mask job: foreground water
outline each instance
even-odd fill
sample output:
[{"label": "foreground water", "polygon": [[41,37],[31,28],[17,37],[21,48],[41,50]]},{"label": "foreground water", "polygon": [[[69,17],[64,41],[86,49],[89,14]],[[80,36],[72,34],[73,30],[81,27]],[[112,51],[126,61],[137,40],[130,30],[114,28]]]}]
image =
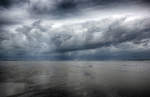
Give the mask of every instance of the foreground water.
[{"label": "foreground water", "polygon": [[68,62],[64,61],[60,62],[42,61],[32,62],[34,61],[1,61],[0,64],[0,97],[150,97],[150,61],[93,61],[91,62],[87,61],[83,62],[69,61]]}]

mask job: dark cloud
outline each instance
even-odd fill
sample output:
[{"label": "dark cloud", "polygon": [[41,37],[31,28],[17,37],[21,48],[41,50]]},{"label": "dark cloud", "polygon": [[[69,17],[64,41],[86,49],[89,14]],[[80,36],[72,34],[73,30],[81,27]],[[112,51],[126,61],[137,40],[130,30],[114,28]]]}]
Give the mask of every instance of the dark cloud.
[{"label": "dark cloud", "polygon": [[[17,57],[26,58],[34,58],[32,57],[43,58],[58,59],[60,60],[84,58],[87,59],[106,58],[110,58],[110,59],[114,57],[118,58],[122,56],[126,56],[126,58],[133,58],[135,54],[135,56],[139,58],[145,58],[149,58],[149,55],[144,55],[150,51],[150,18],[147,14],[149,7],[143,7],[145,3],[149,5],[149,1],[145,0],[1,0],[0,3],[0,59],[5,57],[10,58],[19,58]],[[115,9],[115,6],[119,6],[120,9]],[[130,10],[131,6],[133,6],[131,12]],[[119,16],[115,16],[116,12]],[[74,23],[73,19],[76,19],[75,23]],[[129,12],[132,15],[128,15]],[[126,14],[121,14],[124,12]],[[139,57],[138,56],[143,55]]]},{"label": "dark cloud", "polygon": [[52,16],[56,18],[65,18],[67,15],[67,17],[72,16],[78,13],[80,10],[77,5],[79,4],[77,3],[76,3],[72,0],[46,0],[42,1],[40,0],[36,0],[34,1],[30,1],[29,7],[31,14],[32,14],[36,17],[38,17],[48,15],[47,17],[52,17]]},{"label": "dark cloud", "polygon": [[73,9],[77,7],[77,3],[75,1],[71,0],[63,0],[60,2],[56,3],[56,5],[59,11],[60,10],[66,10]]},{"label": "dark cloud", "polygon": [[13,54],[19,55],[24,53],[34,55],[45,55],[53,53],[63,54],[63,55],[70,52],[85,51],[100,48],[107,48],[111,49],[113,45],[115,49],[122,50],[127,49],[128,52],[137,51],[142,52],[146,47],[148,51],[150,47],[149,40],[150,42],[150,27],[149,29],[150,23],[150,18],[148,17],[142,17],[138,18],[135,16],[125,16],[127,17],[114,18],[116,17],[111,17],[103,19],[83,22],[84,23],[78,23],[67,25],[63,25],[57,28],[53,27],[53,25],[49,26],[43,26],[42,23],[44,23],[42,20],[36,21],[30,25],[26,26],[24,25],[21,27],[16,28],[16,33],[7,32],[6,37],[8,38],[4,40],[2,36],[1,41],[1,46],[4,50],[13,52]]},{"label": "dark cloud", "polygon": [[30,0],[0,0],[0,7],[9,8],[13,6],[13,5],[17,5],[25,3],[26,3]]},{"label": "dark cloud", "polygon": [[[86,12],[87,13],[89,13],[85,11],[90,11],[85,9],[87,9],[100,10],[108,8],[112,8],[116,6],[124,6],[128,5],[128,6],[132,5],[145,4],[149,4],[149,1],[143,0],[1,0],[0,3],[0,10],[6,11],[3,9],[10,9],[16,7],[16,8],[28,11],[31,16],[31,17],[36,18],[44,18],[48,17],[55,18],[57,19],[62,18],[62,19],[70,17],[79,16]],[[22,7],[25,6],[27,7]]]},{"label": "dark cloud", "polygon": [[140,0],[141,2],[146,4],[150,4],[150,1],[148,0]]},{"label": "dark cloud", "polygon": [[137,5],[140,4],[149,4],[149,1],[147,0],[42,0],[44,1],[37,0],[33,0],[35,1],[30,0],[30,3],[31,13],[40,14],[38,15],[43,15],[48,14],[56,16],[58,15],[62,15],[63,18],[71,14],[73,15],[80,14],[83,9],[90,8],[104,9],[105,8],[111,8],[115,6]]},{"label": "dark cloud", "polygon": [[11,0],[0,0],[0,6],[8,8],[6,7],[9,7],[11,4]]}]

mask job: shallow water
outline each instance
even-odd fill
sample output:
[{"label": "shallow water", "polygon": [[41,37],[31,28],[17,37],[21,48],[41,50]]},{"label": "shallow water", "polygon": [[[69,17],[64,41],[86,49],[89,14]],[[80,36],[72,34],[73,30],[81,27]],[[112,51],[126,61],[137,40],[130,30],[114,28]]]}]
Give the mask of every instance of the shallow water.
[{"label": "shallow water", "polygon": [[1,61],[0,64],[0,97],[150,97],[150,61],[83,61],[62,61],[58,62],[50,61]]}]

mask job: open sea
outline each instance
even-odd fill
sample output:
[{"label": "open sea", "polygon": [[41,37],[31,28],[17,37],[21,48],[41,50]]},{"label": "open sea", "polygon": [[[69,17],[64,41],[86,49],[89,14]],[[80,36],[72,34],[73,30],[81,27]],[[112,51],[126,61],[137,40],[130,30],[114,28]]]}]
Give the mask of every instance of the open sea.
[{"label": "open sea", "polygon": [[0,97],[150,97],[150,61],[0,61]]}]

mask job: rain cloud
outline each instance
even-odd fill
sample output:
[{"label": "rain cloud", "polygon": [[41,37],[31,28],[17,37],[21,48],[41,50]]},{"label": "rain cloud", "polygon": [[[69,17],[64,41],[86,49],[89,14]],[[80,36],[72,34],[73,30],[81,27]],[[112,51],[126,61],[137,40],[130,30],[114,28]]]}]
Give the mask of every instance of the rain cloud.
[{"label": "rain cloud", "polygon": [[19,58],[24,58],[22,59],[38,57],[40,59],[90,59],[107,59],[112,57],[130,59],[130,58],[145,59],[149,59],[150,45],[150,28],[149,5],[149,1],[145,0],[88,0],[20,0],[0,0],[0,5],[0,59],[8,59],[13,57],[14,59]]}]

